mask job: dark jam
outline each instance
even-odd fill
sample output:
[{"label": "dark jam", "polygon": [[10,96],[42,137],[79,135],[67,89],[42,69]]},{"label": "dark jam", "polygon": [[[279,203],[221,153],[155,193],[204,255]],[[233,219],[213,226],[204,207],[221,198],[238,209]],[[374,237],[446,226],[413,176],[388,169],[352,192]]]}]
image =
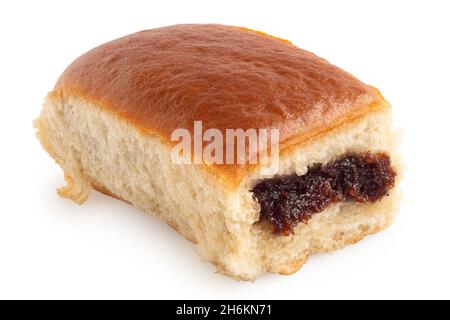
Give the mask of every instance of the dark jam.
[{"label": "dark jam", "polygon": [[299,176],[295,174],[278,178],[264,180],[255,186],[252,191],[261,206],[260,221],[268,221],[273,227],[274,232],[288,235],[292,233],[295,226],[301,222],[305,223],[316,213],[323,211],[326,207],[339,201],[374,202],[387,195],[390,189],[394,186],[396,174],[391,165],[390,157],[383,153],[366,153],[364,154],[349,154],[331,163],[324,165],[320,164],[309,168],[306,174]]}]

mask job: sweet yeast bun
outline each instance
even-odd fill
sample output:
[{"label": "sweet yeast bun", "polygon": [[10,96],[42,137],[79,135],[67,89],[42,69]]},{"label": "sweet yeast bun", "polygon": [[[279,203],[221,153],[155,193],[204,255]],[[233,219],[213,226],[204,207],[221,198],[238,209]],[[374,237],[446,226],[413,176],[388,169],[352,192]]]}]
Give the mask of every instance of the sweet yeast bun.
[{"label": "sweet yeast bun", "polygon": [[[81,204],[86,200],[92,188],[125,201],[165,221],[188,239],[196,243],[197,251],[203,259],[216,265],[219,271],[236,279],[252,280],[264,272],[290,274],[298,270],[312,253],[330,251],[360,240],[366,235],[381,230],[391,223],[398,207],[398,178],[389,195],[375,202],[340,201],[313,215],[307,223],[297,223],[293,233],[287,236],[272,232],[269,225],[259,222],[261,207],[251,190],[262,180],[294,174],[304,175],[312,165],[330,163],[349,153],[381,152],[390,156],[393,169],[400,175],[401,170],[396,152],[396,136],[391,127],[390,106],[376,89],[363,83],[325,60],[286,41],[244,28],[219,25],[177,25],[139,32],[104,44],[82,55],[67,68],[45,100],[43,111],[35,123],[38,137],[45,149],[63,169],[68,186],[59,189],[59,194]],[[175,143],[170,137],[175,129],[184,128],[193,133],[193,121],[202,121],[203,130],[214,128],[224,133],[226,129],[279,129],[279,169],[270,175],[262,175],[257,164],[175,164],[170,156]]]}]

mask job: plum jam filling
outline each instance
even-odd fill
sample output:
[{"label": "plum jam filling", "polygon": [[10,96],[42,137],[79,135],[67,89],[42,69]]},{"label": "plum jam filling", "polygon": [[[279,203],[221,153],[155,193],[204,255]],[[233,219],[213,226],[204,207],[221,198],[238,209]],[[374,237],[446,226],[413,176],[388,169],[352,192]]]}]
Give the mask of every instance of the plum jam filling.
[{"label": "plum jam filling", "polygon": [[321,212],[328,206],[339,201],[374,202],[388,195],[390,189],[394,186],[396,174],[391,165],[390,157],[383,153],[367,153],[359,154],[348,154],[331,163],[315,165],[309,168],[306,174],[299,176],[295,174],[278,178],[267,179],[262,181],[251,190],[261,206],[260,221],[268,221],[273,227],[273,232],[288,235],[292,233],[295,226],[300,222],[307,223],[313,214]]}]

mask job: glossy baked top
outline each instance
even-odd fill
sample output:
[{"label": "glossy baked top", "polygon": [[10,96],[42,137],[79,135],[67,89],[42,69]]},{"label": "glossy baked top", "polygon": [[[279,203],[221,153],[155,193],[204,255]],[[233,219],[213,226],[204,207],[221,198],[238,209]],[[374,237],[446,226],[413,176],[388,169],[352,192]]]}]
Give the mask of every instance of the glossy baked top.
[{"label": "glossy baked top", "polygon": [[[102,45],[82,55],[71,64],[60,77],[53,93],[81,96],[120,116],[133,124],[143,132],[155,134],[169,144],[172,130],[179,128],[193,129],[193,120],[202,120],[204,129],[215,128],[220,130],[242,128],[280,128],[280,147],[282,151],[377,108],[384,107],[386,103],[376,89],[361,82],[351,75],[311,53],[298,48],[289,42],[258,32],[243,28],[219,25],[176,25],[135,33]],[[237,168],[232,179],[240,179]]]}]

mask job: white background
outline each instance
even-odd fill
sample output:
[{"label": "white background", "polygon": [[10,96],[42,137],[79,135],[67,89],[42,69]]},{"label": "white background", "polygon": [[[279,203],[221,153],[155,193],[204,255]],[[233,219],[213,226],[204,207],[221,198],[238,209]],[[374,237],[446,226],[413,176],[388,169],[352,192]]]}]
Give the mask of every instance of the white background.
[{"label": "white background", "polygon": [[[313,1],[306,3],[298,1],[178,1],[42,1],[0,1],[0,77],[1,99],[0,134],[0,298],[281,298],[450,298],[450,193],[449,141],[450,79],[450,1]],[[294,276],[264,275],[254,283],[238,282],[215,273],[213,267],[200,261],[192,245],[163,223],[124,203],[94,192],[85,204],[80,206],[57,196],[54,189],[64,184],[62,172],[41,148],[34,135],[31,122],[39,113],[43,99],[65,67],[80,54],[101,43],[139,30],[180,23],[201,23],[206,22],[221,23],[250,27],[290,40],[299,46],[314,52],[378,88],[393,105],[396,125],[404,129],[403,153],[408,169],[403,184],[405,198],[398,218],[392,227],[333,254],[315,256]]]}]

